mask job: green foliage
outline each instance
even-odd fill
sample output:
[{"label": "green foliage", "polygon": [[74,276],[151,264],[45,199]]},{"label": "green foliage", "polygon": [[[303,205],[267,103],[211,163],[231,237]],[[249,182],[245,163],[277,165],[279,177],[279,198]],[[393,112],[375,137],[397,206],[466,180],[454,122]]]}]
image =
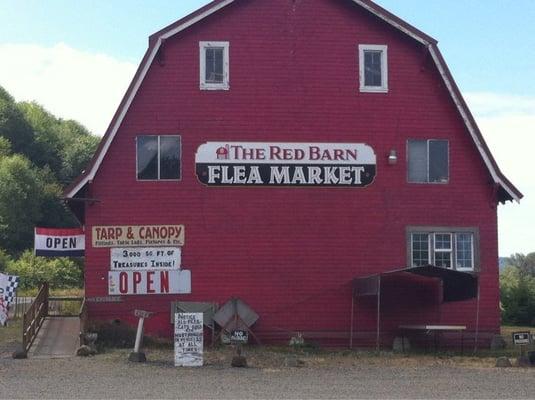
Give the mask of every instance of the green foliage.
[{"label": "green foliage", "polygon": [[18,252],[28,247],[32,244],[35,222],[41,220],[42,215],[41,206],[41,200],[43,196],[42,184],[38,172],[33,168],[28,160],[22,156],[16,154],[11,156],[0,158],[0,241],[4,247],[12,252]]},{"label": "green foliage", "polygon": [[32,142],[33,133],[31,128],[25,119],[23,114],[12,97],[0,86],[0,136],[6,139],[11,143],[12,151],[19,153],[26,154],[28,144]]},{"label": "green foliage", "polygon": [[507,266],[513,266],[519,269],[519,272],[524,275],[528,275],[535,276],[535,253],[533,252],[526,255],[519,253],[514,254],[507,258],[506,263]]},{"label": "green foliage", "polygon": [[0,136],[0,157],[2,157],[7,156],[11,154],[11,143],[7,138]]},{"label": "green foliage", "polygon": [[0,272],[1,272],[5,271],[9,263],[10,261],[11,263],[11,258],[4,249],[0,249]]},{"label": "green foliage", "polygon": [[80,262],[66,258],[51,258],[51,259],[35,256],[30,249],[21,254],[19,259],[8,263],[7,272],[10,274],[20,276],[20,289],[29,289],[37,287],[40,283],[44,281],[48,282],[51,288],[58,289],[76,287],[81,287],[83,282],[83,276],[82,269]]},{"label": "green foliage", "polygon": [[16,103],[12,96],[0,86],[0,244],[11,255],[18,255],[25,249],[32,247],[34,226],[55,227],[77,226],[76,220],[61,202],[62,188],[72,182],[82,171],[90,160],[99,143],[99,138],[90,134],[88,130],[75,121],[59,119],[35,102]]},{"label": "green foliage", "polygon": [[502,319],[505,324],[518,325],[528,325],[535,326],[535,276],[526,273],[517,266],[509,265],[500,276],[500,289],[502,308]]}]

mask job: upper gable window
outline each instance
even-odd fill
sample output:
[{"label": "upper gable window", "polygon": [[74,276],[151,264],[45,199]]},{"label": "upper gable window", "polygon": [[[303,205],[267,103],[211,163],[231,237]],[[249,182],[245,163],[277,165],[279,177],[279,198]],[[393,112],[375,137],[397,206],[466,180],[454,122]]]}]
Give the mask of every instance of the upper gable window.
[{"label": "upper gable window", "polygon": [[148,135],[137,137],[137,180],[181,180],[181,136],[157,136]]},{"label": "upper gable window", "polygon": [[448,183],[449,179],[449,142],[446,140],[408,140],[407,150],[408,170],[408,181],[411,183]]},{"label": "upper gable window", "polygon": [[229,42],[200,42],[200,90],[229,90]]},{"label": "upper gable window", "polygon": [[388,72],[387,49],[387,45],[368,45],[359,45],[359,70],[360,92],[388,92]]}]

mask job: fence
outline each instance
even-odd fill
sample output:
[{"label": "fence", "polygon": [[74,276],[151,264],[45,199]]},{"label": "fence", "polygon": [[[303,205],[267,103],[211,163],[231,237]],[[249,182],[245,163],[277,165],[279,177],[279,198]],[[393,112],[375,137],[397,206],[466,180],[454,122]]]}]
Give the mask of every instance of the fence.
[{"label": "fence", "polygon": [[24,352],[27,352],[31,346],[48,312],[49,288],[48,283],[43,283],[41,286],[37,295],[26,312],[24,313],[23,318],[22,343]]}]

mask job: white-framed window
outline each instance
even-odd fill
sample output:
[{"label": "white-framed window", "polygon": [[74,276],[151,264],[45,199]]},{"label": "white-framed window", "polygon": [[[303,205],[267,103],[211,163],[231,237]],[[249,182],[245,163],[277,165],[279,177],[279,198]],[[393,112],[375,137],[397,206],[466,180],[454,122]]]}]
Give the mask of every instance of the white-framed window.
[{"label": "white-framed window", "polygon": [[472,228],[434,228],[417,227],[408,229],[408,245],[409,265],[413,267],[430,265],[463,271],[474,271],[477,258],[476,246],[477,236],[477,230]]},{"label": "white-framed window", "polygon": [[229,42],[213,41],[199,41],[200,53],[200,90],[229,90]]},{"label": "white-framed window", "polygon": [[411,139],[407,141],[407,163],[408,167],[407,171],[409,183],[437,183],[444,184],[449,182],[449,140],[443,140],[434,139],[424,140],[419,140]]},{"label": "white-framed window", "polygon": [[171,180],[181,180],[181,136],[175,135],[141,135],[136,137],[136,175],[138,181]]},{"label": "white-framed window", "polygon": [[360,92],[375,92],[384,93],[388,92],[388,66],[387,45],[380,45],[362,44],[358,46],[359,58],[359,72]]}]

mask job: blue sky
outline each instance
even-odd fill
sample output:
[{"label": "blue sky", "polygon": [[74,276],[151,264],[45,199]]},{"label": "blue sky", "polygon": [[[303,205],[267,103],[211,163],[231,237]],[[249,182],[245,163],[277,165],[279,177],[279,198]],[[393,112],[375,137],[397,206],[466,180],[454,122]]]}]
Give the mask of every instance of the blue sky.
[{"label": "blue sky", "polygon": [[[58,116],[79,120],[96,134],[103,134],[146,48],[149,35],[207,3],[203,0],[45,0],[0,0],[0,83],[19,100],[36,100]],[[527,196],[520,204],[510,204],[500,207],[500,255],[506,256],[512,253],[535,251],[535,180],[526,164],[531,158],[535,144],[535,0],[376,0],[379,4],[439,41],[439,46],[489,145],[502,170]]]},{"label": "blue sky", "polygon": [[[530,95],[535,92],[535,79],[518,79],[519,75],[532,75],[535,68],[535,37],[534,33],[535,15],[535,0],[465,0],[461,1],[441,0],[378,0],[379,4],[437,39],[440,47],[459,85],[465,91],[488,90]],[[123,60],[136,63],[140,60],[146,48],[148,35],[208,2],[200,0],[114,0],[110,1],[100,0],[0,0],[0,41],[14,43],[37,43],[48,46],[61,42],[80,50],[108,54]]]}]

